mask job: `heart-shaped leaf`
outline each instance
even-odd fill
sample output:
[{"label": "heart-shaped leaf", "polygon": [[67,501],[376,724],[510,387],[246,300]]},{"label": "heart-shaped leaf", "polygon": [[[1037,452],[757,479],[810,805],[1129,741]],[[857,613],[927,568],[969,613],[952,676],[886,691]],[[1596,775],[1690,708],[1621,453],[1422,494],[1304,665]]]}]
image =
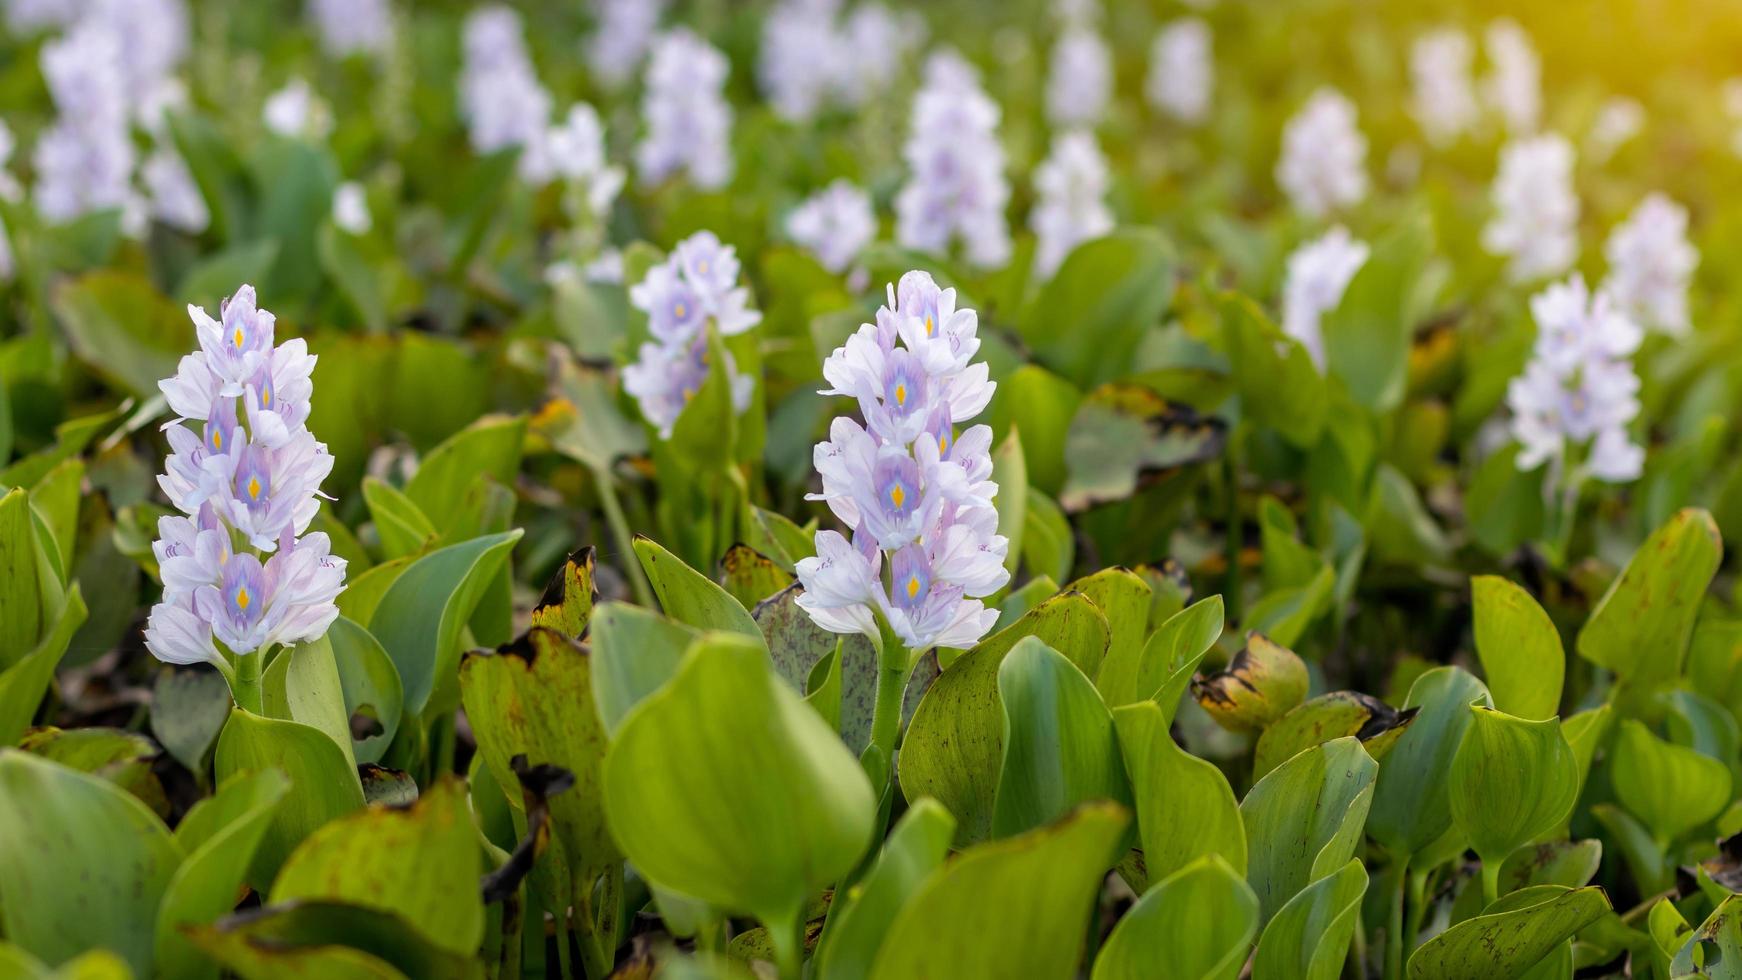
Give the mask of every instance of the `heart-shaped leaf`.
[{"label": "heart-shaped leaf", "polygon": [[1266,923],[1291,899],[1310,883],[1338,871],[1349,861],[1362,836],[1378,767],[1355,737],[1343,737],[1301,753],[1270,772],[1250,789],[1240,808],[1248,847],[1247,879],[1260,901]]},{"label": "heart-shaped leaf", "polygon": [[1507,977],[1522,977],[1573,935],[1611,910],[1609,902],[1601,887],[1567,889],[1554,886],[1539,886],[1512,893],[1489,907],[1483,914],[1457,924],[1420,946],[1409,959],[1408,973],[1411,980],[1492,980]]},{"label": "heart-shaped leaf", "polygon": [[1621,803],[1647,826],[1662,848],[1718,815],[1731,800],[1731,771],[1725,764],[1695,751],[1657,738],[1644,724],[1628,718],[1622,722],[1610,756],[1610,780]]},{"label": "heart-shaped leaf", "polygon": [[1239,974],[1258,928],[1259,915],[1258,900],[1237,870],[1215,855],[1208,855],[1195,860],[1150,888],[1121,918],[1096,959],[1090,980],[1231,980]]},{"label": "heart-shaped leaf", "polygon": [[1594,608],[1577,637],[1578,654],[1639,686],[1678,677],[1705,591],[1722,561],[1722,544],[1715,522],[1706,510],[1683,509],[1645,541]]},{"label": "heart-shaped leaf", "polygon": [[1497,874],[1499,865],[1518,847],[1554,829],[1566,818],[1577,800],[1579,781],[1576,760],[1557,720],[1531,721],[1477,705],[1469,708],[1471,719],[1449,769],[1450,806],[1454,821],[1484,862]]},{"label": "heart-shaped leaf", "polygon": [[1557,716],[1566,662],[1558,631],[1549,617],[1529,594],[1515,584],[1496,576],[1476,576],[1472,581],[1475,644],[1495,707],[1526,719],[1539,720]]},{"label": "heart-shaped leaf", "polygon": [[1155,702],[1142,702],[1114,709],[1113,714],[1134,797],[1146,873],[1150,881],[1160,881],[1207,855],[1216,855],[1242,876],[1247,869],[1247,843],[1239,806],[1225,776],[1215,765],[1184,752],[1172,739],[1165,714]]},{"label": "heart-shaped leaf", "polygon": [[1255,980],[1294,978],[1301,980],[1335,980],[1340,976],[1355,929],[1360,925],[1360,907],[1368,885],[1368,874],[1359,859],[1352,859],[1336,872],[1310,884],[1280,909],[1266,927],[1258,943],[1252,974]]}]

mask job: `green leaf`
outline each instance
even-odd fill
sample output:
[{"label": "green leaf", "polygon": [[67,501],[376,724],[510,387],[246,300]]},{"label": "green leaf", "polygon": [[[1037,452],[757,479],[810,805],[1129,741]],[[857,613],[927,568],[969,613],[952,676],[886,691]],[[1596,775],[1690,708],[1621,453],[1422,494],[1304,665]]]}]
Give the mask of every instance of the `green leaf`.
[{"label": "green leaf", "polygon": [[[588,650],[573,639],[544,627],[535,627],[513,643],[494,652],[471,651],[460,664],[460,695],[480,750],[499,786],[519,786],[511,759],[521,755],[529,765],[555,765],[571,772],[576,785],[548,799],[556,861],[577,879],[574,885],[590,894],[593,879],[621,856],[607,829],[600,789],[608,735],[593,704],[593,664]],[[523,808],[518,792],[508,795],[511,807]]]},{"label": "green leaf", "polygon": [[1217,856],[1200,857],[1151,888],[1121,917],[1096,959],[1090,980],[1232,980],[1239,974],[1258,928],[1259,908],[1257,899],[1238,871]]},{"label": "green leaf", "polygon": [[[1158,700],[1170,721],[1185,682],[1203,656],[1218,641],[1224,627],[1224,609],[1221,595],[1212,595],[1170,616],[1150,637],[1134,660],[1129,657],[1129,646],[1123,654],[1110,651],[1103,662],[1097,686],[1106,702],[1111,708],[1152,699]],[[1162,696],[1164,685],[1172,678],[1181,683],[1169,696]]]},{"label": "green leaf", "polygon": [[1661,846],[1674,842],[1693,829],[1716,817],[1730,801],[1732,784],[1730,767],[1693,750],[1657,738],[1644,724],[1628,718],[1622,722],[1610,755],[1610,781],[1621,804],[1648,827]]},{"label": "green leaf", "polygon": [[150,975],[153,960],[154,928],[159,902],[183,856],[166,827],[142,802],[106,781],[16,750],[0,749],[0,884],[5,900],[0,906],[0,924],[8,940],[49,964],[59,964],[93,947],[104,947],[123,957],[137,976]]},{"label": "green leaf", "polygon": [[610,600],[600,605],[593,615],[591,635],[593,699],[608,733],[614,734],[629,711],[671,679],[698,632],[686,626],[671,621],[650,610]]},{"label": "green leaf", "polygon": [[1354,737],[1344,737],[1301,753],[1269,773],[1254,785],[1240,806],[1248,848],[1247,879],[1260,900],[1264,922],[1268,922],[1287,902],[1314,881],[1336,872],[1350,860],[1362,836],[1378,766]]},{"label": "green leaf", "polygon": [[194,805],[175,830],[175,838],[187,855],[169,882],[156,918],[155,965],[159,975],[190,978],[217,978],[218,970],[184,938],[183,928],[209,924],[234,910],[247,870],[274,814],[292,787],[288,779],[276,769],[233,777],[212,796]]},{"label": "green leaf", "polygon": [[1000,489],[994,501],[998,516],[997,532],[1007,539],[1009,545],[1004,565],[1013,575],[1021,558],[1022,536],[1026,519],[1028,478],[1020,434],[1014,427],[992,453],[992,480]]},{"label": "green leaf", "polygon": [[188,940],[232,973],[247,978],[319,978],[323,980],[394,980],[401,977],[460,980],[476,976],[478,965],[474,957],[460,957],[429,942],[407,920],[394,913],[353,904],[307,901],[240,912],[213,925],[189,929]]},{"label": "green leaf", "polygon": [[553,397],[531,421],[532,431],[548,440],[554,450],[579,462],[608,480],[615,460],[645,453],[647,448],[646,435],[639,422],[628,418],[619,410],[609,376],[603,370],[565,359],[559,364]]},{"label": "green leaf", "polygon": [[700,630],[723,630],[762,640],[762,634],[746,607],[725,590],[649,538],[636,536],[634,549],[666,615],[679,622]]},{"label": "green leaf", "polygon": [[64,586],[66,579],[65,570],[70,569],[74,560],[74,551],[79,529],[79,515],[82,486],[86,471],[84,461],[74,458],[61,461],[29,489],[30,506],[49,531],[54,548],[54,560],[62,570],[59,579]]},{"label": "green leaf", "polygon": [[38,539],[27,492],[21,488],[14,488],[0,497],[0,669],[9,668],[24,658],[38,644],[44,625],[44,592],[38,573]]},{"label": "green leaf", "polygon": [[1252,300],[1235,293],[1225,293],[1220,301],[1221,320],[1232,363],[1232,373],[1240,392],[1241,415],[1274,430],[1297,448],[1310,449],[1318,443],[1326,418],[1328,403],[1324,378],[1301,342],[1285,334]]},{"label": "green leaf", "polygon": [[1730,977],[1734,972],[1734,964],[1742,961],[1742,895],[1732,895],[1724,900],[1674,954],[1670,976],[1677,980],[1694,977]]},{"label": "green leaf", "polygon": [[1190,755],[1178,746],[1169,733],[1167,716],[1155,702],[1141,702],[1117,708],[1112,713],[1133,793],[1146,873],[1150,881],[1159,881],[1211,854],[1216,856],[1243,877],[1247,868],[1247,842],[1239,805],[1225,776],[1214,764]]},{"label": "green leaf", "polygon": [[531,615],[531,625],[547,627],[577,640],[586,634],[597,598],[594,547],[586,546],[571,553],[548,583],[545,591]]},{"label": "green leaf", "polygon": [[1470,704],[1487,696],[1482,682],[1461,668],[1448,666],[1424,672],[1411,686],[1403,710],[1416,709],[1416,715],[1387,754],[1381,766],[1366,830],[1396,860],[1423,850],[1454,828],[1447,775],[1471,722]]},{"label": "green leaf", "polygon": [[1035,980],[1066,980],[1075,976],[1082,953],[1087,917],[1127,825],[1125,811],[1115,803],[1086,804],[1061,822],[1019,836],[976,846],[932,874],[900,911],[882,944],[871,975],[876,980],[904,980],[915,977],[1023,977]]},{"label": "green leaf", "polygon": [[1130,665],[1134,668],[1139,664],[1148,633],[1148,618],[1154,594],[1142,577],[1128,569],[1115,567],[1075,581],[1065,586],[1064,591],[1081,593],[1093,602],[1107,620],[1109,628],[1109,640],[1105,657],[1083,671],[1099,684],[1109,661]]},{"label": "green leaf", "polygon": [[1399,712],[1375,698],[1354,691],[1336,691],[1307,700],[1266,728],[1259,737],[1254,754],[1254,778],[1259,778],[1301,751],[1344,736],[1356,736],[1365,744],[1370,755],[1382,763],[1380,780],[1384,779],[1383,757],[1409,727],[1415,716],[1414,712]]},{"label": "green leaf", "polygon": [[1108,640],[1107,621],[1086,597],[1066,594],[1050,599],[949,664],[923,697],[912,718],[898,758],[901,789],[910,803],[928,795],[941,801],[958,820],[957,845],[986,839],[992,834],[995,796],[1004,756],[1004,719],[998,680],[1002,661],[1020,639],[1034,635],[1075,663],[1101,657]]},{"label": "green leaf", "polygon": [[794,583],[793,574],[783,569],[774,560],[744,544],[733,544],[721,559],[722,586],[743,608],[753,610],[759,603],[773,596]]},{"label": "green leaf", "polygon": [[1302,980],[1336,980],[1340,976],[1355,929],[1359,927],[1361,903],[1368,886],[1368,874],[1359,859],[1352,859],[1335,873],[1316,880],[1282,907],[1267,925],[1259,941],[1253,964],[1254,978],[1298,978]]},{"label": "green leaf", "polygon": [[263,708],[268,717],[298,722],[326,733],[340,749],[349,765],[355,769],[349,719],[342,683],[332,647],[326,637],[281,650],[267,666],[262,679]]},{"label": "green leaf", "polygon": [[481,855],[462,780],[447,776],[425,791],[411,807],[400,809],[373,807],[342,817],[310,834],[286,860],[271,889],[272,904],[299,900],[337,901],[401,915],[431,944],[460,955],[474,954],[483,940],[485,921],[478,879],[482,872]]},{"label": "green leaf", "polygon": [[288,855],[309,834],[326,823],[363,805],[363,796],[356,772],[330,736],[307,725],[255,715],[236,707],[220,736],[214,758],[214,769],[220,786],[235,775],[277,768],[289,776],[293,790],[274,815],[248,869],[247,881],[258,891],[264,891]]},{"label": "green leaf", "polygon": [[1577,637],[1576,648],[1581,656],[1616,673],[1626,682],[1643,685],[1678,677],[1704,594],[1722,559],[1722,545],[1715,522],[1706,510],[1683,509],[1644,542],[1595,607]]},{"label": "green leaf", "polygon": [[1084,388],[1113,379],[1128,370],[1140,343],[1170,304],[1174,289],[1175,254],[1171,245],[1158,231],[1146,228],[1124,228],[1075,249],[1041,290],[1020,321],[1020,335],[1035,352],[1038,361]]},{"label": "green leaf", "polygon": [[1008,418],[1008,424],[993,424],[994,431],[1007,431],[1012,425],[1023,433],[1023,451],[1031,485],[1053,495],[1062,488],[1066,475],[1064,456],[1067,431],[1083,396],[1076,386],[1036,364],[1023,364],[1007,376],[999,379],[999,388],[992,407],[995,419]]},{"label": "green leaf", "polygon": [[998,689],[1004,715],[1004,754],[994,801],[992,832],[998,838],[1020,833],[1057,820],[1083,802],[1108,798],[1129,805],[1131,796],[1111,715],[1088,679],[1072,662],[1037,638],[1028,636],[1016,644],[998,667]]},{"label": "green leaf", "polygon": [[1580,790],[1576,760],[1557,719],[1530,721],[1477,705],[1470,708],[1471,719],[1449,769],[1450,804],[1454,821],[1483,860],[1497,866],[1518,847],[1556,828],[1569,814]]},{"label": "green leaf", "polygon": [[943,864],[955,831],[955,820],[939,802],[924,797],[908,809],[885,842],[875,862],[858,883],[835,900],[839,903],[821,942],[818,957],[818,976],[827,980],[863,980],[870,975],[873,959],[890,927],[915,892]]},{"label": "green leaf", "polygon": [[1049,577],[1056,581],[1068,576],[1075,564],[1075,546],[1074,533],[1064,513],[1052,499],[1032,486],[1027,489],[1023,532],[1021,539],[1021,560],[1031,575]]},{"label": "green leaf", "polygon": [[141,273],[104,269],[58,284],[50,302],[71,349],[82,361],[124,391],[146,400],[158,396],[157,381],[175,375],[178,361],[191,346],[195,335],[185,313],[162,296]]},{"label": "green leaf", "polygon": [[1432,248],[1433,231],[1425,210],[1411,213],[1375,243],[1370,256],[1347,286],[1337,307],[1326,313],[1321,322],[1328,374],[1341,379],[1357,402],[1377,412],[1389,411],[1402,401],[1407,381],[1417,283]]},{"label": "green leaf", "polygon": [[[64,602],[47,633],[34,648],[0,671],[0,746],[14,745],[33,719],[73,636],[86,619],[86,608],[79,586],[76,582],[68,591]],[[12,586],[0,583],[0,592],[4,592]]]},{"label": "green leaf", "polygon": [[152,736],[179,762],[202,779],[209,770],[209,754],[228,719],[232,702],[228,684],[222,675],[207,665],[193,668],[167,669],[161,672],[153,689],[150,722]]},{"label": "green leaf", "polygon": [[1572,936],[1610,911],[1610,904],[1601,887],[1568,889],[1551,886],[1537,886],[1506,896],[1478,916],[1456,924],[1423,944],[1409,959],[1408,973],[1411,980],[1496,980],[1521,977]]},{"label": "green leaf", "polygon": [[1566,658],[1558,633],[1551,619],[1524,589],[1498,576],[1485,575],[1472,578],[1474,634],[1476,648],[1496,708],[1535,721],[1558,715]]},{"label": "green leaf", "polygon": [[1214,720],[1228,730],[1238,732],[1258,731],[1279,719],[1305,699],[1310,679],[1305,664],[1294,652],[1256,632],[1250,632],[1244,647],[1231,659],[1226,669],[1206,676],[1194,678],[1191,684],[1194,697]]},{"label": "green leaf", "polygon": [[389,322],[383,290],[383,268],[372,266],[350,235],[343,233],[328,221],[319,228],[316,241],[317,255],[323,272],[351,306],[366,332],[379,335],[388,332]]},{"label": "green leaf", "polygon": [[750,912],[775,929],[792,926],[810,896],[847,873],[871,843],[875,796],[857,761],[801,698],[774,675],[760,641],[718,633],[692,646],[673,680],[632,709],[615,732],[603,769],[603,796],[611,830],[626,857],[651,882],[730,911]]},{"label": "green leaf", "polygon": [[487,587],[523,532],[515,530],[449,545],[412,562],[384,593],[369,622],[369,629],[392,659],[403,684],[405,710],[412,715],[421,715],[440,685],[451,684],[457,670],[461,632],[484,596]]},{"label": "green leaf", "polygon": [[1057,500],[1067,512],[1081,511],[1099,503],[1124,500],[1143,487],[1187,465],[1220,457],[1227,432],[1224,422],[1214,417],[1201,417],[1189,407],[1168,402],[1148,388],[1133,384],[1110,384],[1094,389],[1082,402],[1068,429],[1065,454],[1068,476]]},{"label": "green leaf", "polygon": [[482,474],[505,486],[512,486],[519,468],[527,424],[525,416],[488,415],[478,419],[440,444],[423,457],[416,472],[405,486],[405,494],[443,535],[445,540],[452,541],[457,537],[455,529],[474,517],[469,512],[468,492]]},{"label": "green leaf", "polygon": [[174,291],[178,302],[214,309],[241,283],[264,283],[277,258],[279,247],[277,240],[262,239],[231,246],[200,259],[183,274]]},{"label": "green leaf", "polygon": [[432,522],[404,492],[375,477],[365,477],[361,485],[362,496],[381,542],[383,556],[388,559],[419,555],[439,537],[440,533]]},{"label": "green leaf", "polygon": [[[326,636],[338,668],[352,756],[360,764],[379,763],[398,732],[404,709],[403,692],[397,669],[385,650],[372,634],[356,623],[342,616],[330,626]],[[361,738],[354,738],[349,729],[349,719],[360,715],[373,719],[380,730]]]}]

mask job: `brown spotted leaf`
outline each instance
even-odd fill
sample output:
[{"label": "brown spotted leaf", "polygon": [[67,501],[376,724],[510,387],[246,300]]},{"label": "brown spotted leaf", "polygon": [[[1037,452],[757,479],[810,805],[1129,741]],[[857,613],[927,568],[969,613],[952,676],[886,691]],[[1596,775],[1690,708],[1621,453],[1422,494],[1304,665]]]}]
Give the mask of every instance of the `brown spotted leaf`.
[{"label": "brown spotted leaf", "polygon": [[1290,650],[1271,641],[1264,634],[1248,633],[1247,645],[1233,657],[1225,670],[1194,678],[1191,687],[1195,700],[1224,728],[1237,732],[1253,732],[1266,728],[1302,702],[1308,690],[1309,678],[1304,662]]},{"label": "brown spotted leaf", "polygon": [[1101,503],[1127,499],[1142,487],[1171,475],[1181,467],[1219,457],[1226,439],[1226,425],[1221,419],[1200,416],[1188,406],[1168,402],[1146,386],[1113,382],[1097,388],[1085,398],[1071,422],[1066,435],[1065,457],[1068,475],[1058,503],[1072,513]]}]

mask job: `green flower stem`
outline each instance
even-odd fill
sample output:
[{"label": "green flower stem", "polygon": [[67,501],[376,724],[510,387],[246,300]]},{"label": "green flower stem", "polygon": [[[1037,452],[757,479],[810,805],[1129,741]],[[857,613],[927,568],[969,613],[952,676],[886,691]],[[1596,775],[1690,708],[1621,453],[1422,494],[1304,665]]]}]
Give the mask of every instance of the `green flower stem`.
[{"label": "green flower stem", "polygon": [[1404,945],[1404,909],[1409,877],[1408,870],[1409,856],[1405,855],[1396,865],[1395,872],[1397,879],[1390,906],[1385,947],[1386,959],[1383,976],[1388,980],[1402,980],[1405,960]]},{"label": "green flower stem", "polygon": [[1407,919],[1400,946],[1405,964],[1414,951],[1416,940],[1421,932],[1423,918],[1427,908],[1428,883],[1430,876],[1430,870],[1423,870],[1410,872],[1408,879],[1408,902]]},{"label": "green flower stem", "polygon": [[1496,901],[1499,896],[1499,878],[1501,867],[1501,861],[1484,856],[1481,861],[1481,877],[1483,890],[1484,908]]},{"label": "green flower stem", "polygon": [[[910,652],[889,626],[882,614],[877,617],[880,632],[877,681],[870,745],[867,751],[868,773],[883,784],[876,787],[880,793],[893,773],[893,759],[899,738],[903,698],[911,664]],[[881,766],[880,771],[872,769],[871,765]]]},{"label": "green flower stem", "polygon": [[618,549],[623,558],[624,571],[638,604],[650,609],[655,608],[652,590],[633,548],[633,539],[618,496],[614,480],[608,468],[600,465],[592,470],[605,515]]},{"label": "green flower stem", "polygon": [[263,715],[262,663],[267,651],[260,649],[249,653],[238,655],[232,683],[233,698],[238,706],[256,715]]}]

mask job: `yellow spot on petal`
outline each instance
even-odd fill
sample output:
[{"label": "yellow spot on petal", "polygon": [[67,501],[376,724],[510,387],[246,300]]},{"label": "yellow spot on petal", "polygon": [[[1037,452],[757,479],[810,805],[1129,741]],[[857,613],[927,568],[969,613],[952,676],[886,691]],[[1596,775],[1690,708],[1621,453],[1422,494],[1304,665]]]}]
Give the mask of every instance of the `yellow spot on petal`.
[{"label": "yellow spot on petal", "polygon": [[893,506],[898,509],[902,507],[906,497],[906,493],[903,487],[898,483],[891,488],[890,492],[890,496]]},{"label": "yellow spot on petal", "polygon": [[234,332],[234,345],[239,349],[244,343],[244,333],[241,327],[237,327]]},{"label": "yellow spot on petal", "polygon": [[916,597],[920,587],[918,576],[910,576],[906,589],[908,598],[912,599]]},{"label": "yellow spot on petal", "polygon": [[258,500],[261,489],[258,477],[250,477],[247,489],[251,500]]},{"label": "yellow spot on petal", "polygon": [[708,274],[710,266],[706,260],[703,260],[698,263],[698,272],[704,275]]},{"label": "yellow spot on petal", "polygon": [[687,316],[687,305],[681,302],[675,305],[674,311],[675,316],[681,319]]},{"label": "yellow spot on petal", "polygon": [[245,611],[251,602],[246,586],[238,589],[236,597],[236,603],[239,609]]},{"label": "yellow spot on petal", "polygon": [[936,327],[934,319],[929,313],[925,318],[924,322],[926,330],[926,335],[929,337],[935,336],[936,331]]},{"label": "yellow spot on petal", "polygon": [[214,451],[221,452],[223,447],[223,438],[221,429],[214,429],[212,433],[212,444]]},{"label": "yellow spot on petal", "polygon": [[272,400],[272,394],[270,388],[268,388],[262,391],[262,407],[270,408]]},{"label": "yellow spot on petal", "polygon": [[895,397],[898,405],[905,407],[906,398],[906,387],[902,384],[898,384],[895,389]]},{"label": "yellow spot on petal", "polygon": [[946,454],[948,450],[949,438],[947,434],[939,436],[938,444],[940,456]]}]

